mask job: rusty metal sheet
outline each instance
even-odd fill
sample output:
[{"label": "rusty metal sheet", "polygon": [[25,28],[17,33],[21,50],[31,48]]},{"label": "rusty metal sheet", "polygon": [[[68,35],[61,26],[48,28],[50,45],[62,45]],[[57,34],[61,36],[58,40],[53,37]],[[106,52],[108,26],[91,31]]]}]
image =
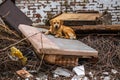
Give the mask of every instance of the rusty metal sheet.
[{"label": "rusty metal sheet", "polygon": [[32,24],[32,22],[20,9],[16,6],[15,5],[11,0],[7,0],[5,1],[1,4],[0,5],[0,15],[7,25],[11,26],[11,28],[13,28],[18,31],[19,31],[18,26],[19,24],[23,24],[30,25]]}]

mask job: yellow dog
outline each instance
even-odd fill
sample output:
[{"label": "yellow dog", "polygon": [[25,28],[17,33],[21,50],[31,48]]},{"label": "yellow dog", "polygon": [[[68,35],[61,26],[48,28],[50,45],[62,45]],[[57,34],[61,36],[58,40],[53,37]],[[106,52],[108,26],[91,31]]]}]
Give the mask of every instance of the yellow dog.
[{"label": "yellow dog", "polygon": [[76,35],[74,31],[71,27],[65,26],[63,25],[63,21],[56,19],[54,19],[50,21],[50,25],[51,25],[49,30],[46,32],[44,33],[47,34],[52,34],[56,36],[54,37],[57,37],[69,39],[76,39]]}]

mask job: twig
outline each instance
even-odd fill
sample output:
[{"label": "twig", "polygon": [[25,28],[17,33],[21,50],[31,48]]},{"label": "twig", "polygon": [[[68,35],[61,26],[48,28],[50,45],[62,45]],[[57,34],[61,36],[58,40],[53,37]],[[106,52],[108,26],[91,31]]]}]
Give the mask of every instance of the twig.
[{"label": "twig", "polygon": [[4,26],[5,24],[1,17],[0,18],[0,21]]},{"label": "twig", "polygon": [[10,11],[9,11],[4,15],[1,17],[3,18],[7,17],[10,13]]},{"label": "twig", "polygon": [[0,36],[0,39],[5,40],[7,40],[17,42],[17,40],[15,39],[3,36]]},{"label": "twig", "polygon": [[10,45],[9,46],[2,49],[0,49],[0,53],[2,51],[4,51],[17,44],[18,44],[23,41],[31,37],[40,33],[39,31],[38,33],[36,33],[30,36],[26,37],[15,43]]},{"label": "twig", "polygon": [[41,55],[42,53],[40,64],[38,68],[37,67],[37,71],[39,71],[41,67],[43,60],[45,55],[43,49],[43,45],[42,34],[41,35]]},{"label": "twig", "polygon": [[5,30],[7,30],[13,34],[17,37],[18,37],[20,36],[11,30],[6,26],[4,24],[0,24],[1,27],[5,28]]}]

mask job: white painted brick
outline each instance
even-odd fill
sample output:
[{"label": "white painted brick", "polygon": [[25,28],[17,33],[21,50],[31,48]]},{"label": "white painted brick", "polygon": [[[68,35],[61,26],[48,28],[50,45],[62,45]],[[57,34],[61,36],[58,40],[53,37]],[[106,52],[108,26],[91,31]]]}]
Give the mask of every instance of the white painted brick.
[{"label": "white painted brick", "polygon": [[112,10],[111,12],[113,13],[120,12],[120,10]]},{"label": "white painted brick", "polygon": [[81,6],[75,6],[75,10],[80,10],[84,7]]},{"label": "white painted brick", "polygon": [[116,21],[116,19],[112,19],[112,21]]},{"label": "white painted brick", "polygon": [[[62,11],[64,12],[65,10],[65,6],[62,6],[62,10],[60,4],[61,1],[63,5],[65,1],[66,0],[57,0],[59,1],[48,0],[49,2],[48,4],[47,1],[43,0],[28,0],[30,1],[22,0],[17,2],[17,0],[16,0],[17,6],[23,6],[27,9],[21,8],[21,9],[26,15],[28,12],[29,11],[27,6],[29,6],[33,5],[34,6],[32,7],[37,9],[36,12],[37,13],[41,14],[42,17],[41,20],[45,20],[47,16],[47,13],[43,12],[46,11],[52,11],[50,10],[54,9],[52,10],[56,12],[52,12],[50,13],[57,14]],[[116,16],[117,18],[120,14],[120,13],[116,13],[119,12],[120,12],[120,7],[116,8],[119,10],[115,10],[117,9],[113,7],[115,7],[119,5],[120,5],[120,0],[96,0],[95,1],[94,3],[93,0],[89,0],[89,3],[86,3],[85,7],[87,8],[83,8],[83,6],[79,4],[82,4],[78,2],[82,2],[85,0],[77,0],[75,1],[79,3],[75,4],[75,6],[71,5],[70,5],[69,10],[69,11],[82,10],[96,10],[100,12],[104,12],[103,11],[108,8],[109,9],[111,10],[108,10],[113,16],[113,20]],[[33,12],[34,11],[30,10],[30,14],[29,17],[32,17]],[[70,2],[74,2],[74,0],[67,0],[68,2],[69,5],[70,3]],[[103,9],[102,6],[99,5],[102,4],[103,4]],[[46,5],[46,7],[41,6],[43,5]],[[41,9],[38,9],[38,5],[39,7]],[[35,19],[31,19],[34,20],[35,22]],[[71,7],[72,10],[70,10]],[[41,22],[42,24],[44,23],[42,22]],[[117,3],[115,2],[117,1]],[[21,3],[18,3],[19,2]],[[93,5],[90,5],[91,4]]]},{"label": "white painted brick", "polygon": [[76,2],[80,2],[80,0],[76,0]]},{"label": "white painted brick", "polygon": [[120,22],[115,22],[117,21],[113,22],[111,23],[113,24],[120,24]]},{"label": "white painted brick", "polygon": [[120,17],[120,12],[115,14],[118,15],[116,16]]},{"label": "white painted brick", "polygon": [[94,2],[92,1],[94,0],[89,0],[90,3]]}]

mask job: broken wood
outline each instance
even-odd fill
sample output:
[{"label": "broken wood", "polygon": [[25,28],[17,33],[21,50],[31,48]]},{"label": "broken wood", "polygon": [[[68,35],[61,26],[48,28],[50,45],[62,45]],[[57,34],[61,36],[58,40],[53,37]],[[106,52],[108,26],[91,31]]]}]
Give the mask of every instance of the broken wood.
[{"label": "broken wood", "polygon": [[45,55],[44,60],[49,63],[59,65],[60,66],[73,67],[78,65],[78,57],[76,56],[67,56],[63,55],[65,56],[61,55]]},{"label": "broken wood", "polygon": [[52,19],[58,19],[64,21],[64,25],[71,26],[75,26],[88,25],[95,25],[100,23],[96,22],[96,18],[100,17],[101,14],[99,13],[88,13],[85,12],[81,13],[63,13],[60,15]]},{"label": "broken wood", "polygon": [[96,20],[96,17],[100,17],[100,14],[98,13],[64,13],[54,18],[55,19],[59,19],[64,21],[65,20],[74,20],[77,21],[75,20],[86,21],[92,21]]},{"label": "broken wood", "polygon": [[32,77],[34,76],[27,71],[23,69],[21,70],[16,71],[16,72],[21,78],[26,79],[26,78],[30,79],[34,78]]},{"label": "broken wood", "polygon": [[120,31],[120,25],[88,25],[90,26],[86,25],[84,26],[79,26],[73,27],[76,31],[76,29],[79,30],[102,30],[115,31]]},{"label": "broken wood", "polygon": [[1,17],[0,18],[0,24],[5,25],[5,24]]},{"label": "broken wood", "polygon": [[[86,56],[91,57],[89,56],[98,57],[98,51],[96,51],[96,50],[92,48],[77,40],[71,40],[67,39],[55,38],[54,36],[50,35],[46,35],[42,34],[42,30],[43,31],[46,31],[46,29],[32,27],[27,25],[21,25],[23,24],[19,25],[19,28],[22,33],[27,37],[34,34],[38,33],[40,34],[38,34],[28,38],[28,39],[31,43],[35,49],[36,49],[40,56],[41,52],[41,51],[45,53],[46,54],[52,54],[63,55],[67,55],[82,56]],[[41,42],[42,39],[42,44]],[[41,33],[39,33],[40,31]]]}]

